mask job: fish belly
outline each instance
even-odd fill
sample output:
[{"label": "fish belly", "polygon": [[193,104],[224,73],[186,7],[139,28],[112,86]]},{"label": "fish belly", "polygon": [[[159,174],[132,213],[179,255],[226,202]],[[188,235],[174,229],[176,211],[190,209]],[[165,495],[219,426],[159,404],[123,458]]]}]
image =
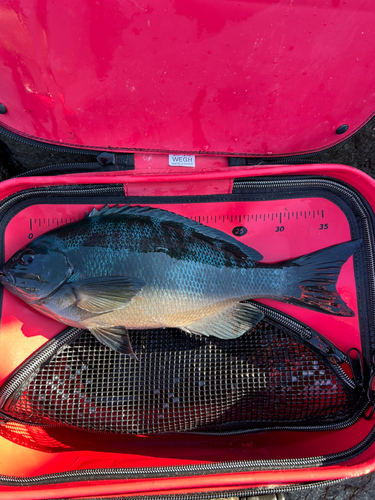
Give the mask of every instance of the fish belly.
[{"label": "fish belly", "polygon": [[[237,302],[237,299],[229,299],[218,301],[208,299],[197,301],[192,299],[185,295],[175,294],[174,297],[164,298],[147,296],[137,297],[132,300],[130,304],[121,309],[115,310],[84,321],[85,326],[100,325],[122,325],[130,329],[176,328],[184,328],[185,326],[210,316],[215,315]],[[145,301],[148,302],[146,307]]]},{"label": "fish belly", "polygon": [[173,328],[181,328],[219,313],[238,302],[243,300],[260,297],[276,298],[280,297],[282,286],[279,281],[284,277],[280,270],[270,269],[244,269],[240,270],[227,268],[215,269],[204,269],[204,266],[200,266],[191,273],[189,279],[183,280],[173,272],[170,278],[161,283],[146,287],[123,308],[93,317],[84,322],[86,326],[90,326],[93,321],[98,325],[123,325],[130,329]]}]

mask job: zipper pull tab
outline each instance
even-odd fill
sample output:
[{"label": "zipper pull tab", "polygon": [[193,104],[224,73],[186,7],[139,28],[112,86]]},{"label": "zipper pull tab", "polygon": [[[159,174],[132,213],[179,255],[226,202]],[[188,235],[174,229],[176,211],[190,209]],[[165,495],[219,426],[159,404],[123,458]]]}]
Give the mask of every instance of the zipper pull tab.
[{"label": "zipper pull tab", "polygon": [[375,412],[375,354],[372,358],[372,362],[371,371],[368,389],[367,393],[367,397],[371,407],[370,413],[367,415],[364,414],[363,417],[367,420],[371,420]]},{"label": "zipper pull tab", "polygon": [[111,164],[115,165],[116,161],[115,160],[115,155],[114,153],[106,152],[101,152],[97,157],[97,162],[103,166],[111,165]]},{"label": "zipper pull tab", "polygon": [[357,348],[352,348],[348,350],[347,355],[349,363],[353,376],[355,384],[357,388],[363,388],[364,382],[363,365],[362,367],[361,354]]},{"label": "zipper pull tab", "polygon": [[300,330],[300,334],[303,340],[307,342],[316,348],[327,356],[333,364],[337,364],[341,365],[342,363],[347,362],[347,356],[335,346],[326,339],[319,334],[315,330],[305,327]]}]

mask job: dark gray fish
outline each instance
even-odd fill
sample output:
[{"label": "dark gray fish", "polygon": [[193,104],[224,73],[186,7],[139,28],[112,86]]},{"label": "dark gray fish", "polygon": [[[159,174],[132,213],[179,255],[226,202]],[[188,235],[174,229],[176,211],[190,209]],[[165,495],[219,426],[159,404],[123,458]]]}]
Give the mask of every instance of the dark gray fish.
[{"label": "dark gray fish", "polygon": [[292,260],[270,265],[259,263],[263,256],[227,234],[167,211],[148,207],[112,207],[108,206],[99,211],[95,209],[84,219],[46,233],[15,254],[3,267],[0,280],[4,287],[39,311],[67,325],[87,329],[100,341],[114,350],[134,357],[126,329],[179,328],[184,331],[226,339],[239,337],[259,322],[263,316],[258,307],[242,301],[253,298],[269,298],[337,315],[351,316],[355,313],[343,302],[336,289],[336,283],[342,266],[361,242],[349,241]]}]

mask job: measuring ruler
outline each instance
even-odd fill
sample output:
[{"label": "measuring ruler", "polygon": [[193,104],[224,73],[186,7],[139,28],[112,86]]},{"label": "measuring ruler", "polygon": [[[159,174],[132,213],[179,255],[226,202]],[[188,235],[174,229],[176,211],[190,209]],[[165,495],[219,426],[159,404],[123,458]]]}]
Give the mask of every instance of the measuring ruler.
[{"label": "measuring ruler", "polygon": [[[311,210],[280,212],[255,213],[249,214],[230,215],[223,213],[217,213],[209,215],[197,215],[190,217],[193,220],[206,225],[219,224],[221,223],[226,225],[235,223],[244,224],[255,222],[275,221],[282,225],[285,220],[290,220],[294,218],[295,220],[302,219],[306,220],[310,218],[317,219],[324,219],[324,209]],[[43,228],[47,227],[51,229],[81,220],[73,217],[51,217],[35,218],[29,218],[29,226],[31,233],[36,227]],[[247,233],[246,226],[240,226],[239,230],[233,229],[232,233],[237,236],[242,236]],[[30,235],[31,240],[34,235]]]},{"label": "measuring ruler", "polygon": [[[263,262],[272,262],[288,259],[351,239],[349,225],[345,215],[334,203],[322,198],[300,198],[294,199],[255,201],[234,201],[151,205],[189,218],[202,224],[219,229],[260,252],[264,257]],[[6,249],[7,257],[43,233],[82,219],[92,209],[94,205],[35,205],[27,208],[15,216],[9,224],[6,231]]]}]

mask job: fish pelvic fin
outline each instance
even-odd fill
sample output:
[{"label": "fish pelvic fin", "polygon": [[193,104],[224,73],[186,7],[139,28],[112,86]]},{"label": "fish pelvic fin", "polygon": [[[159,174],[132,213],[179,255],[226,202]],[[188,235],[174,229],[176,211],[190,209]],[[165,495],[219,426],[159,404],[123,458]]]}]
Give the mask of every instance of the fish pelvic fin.
[{"label": "fish pelvic fin", "polygon": [[264,315],[257,307],[252,304],[246,303],[237,303],[232,306],[226,308],[219,313],[210,316],[186,326],[184,330],[189,332],[207,336],[213,336],[222,339],[234,339],[239,337],[244,334],[259,323]]},{"label": "fish pelvic fin", "polygon": [[125,354],[135,360],[138,360],[137,356],[135,355],[131,346],[129,335],[126,328],[122,326],[96,326],[94,327],[88,327],[89,331],[103,344],[113,350],[121,354]]},{"label": "fish pelvic fin", "polygon": [[282,300],[288,303],[305,307],[314,310],[327,313],[349,317],[354,316],[354,313],[345,303],[340,296],[336,288],[336,284],[343,265],[353,254],[356,249],[361,245],[362,240],[354,240],[340,244],[334,245],[287,262],[282,264],[286,267],[292,268],[287,271],[290,275],[289,286],[286,294]]}]

